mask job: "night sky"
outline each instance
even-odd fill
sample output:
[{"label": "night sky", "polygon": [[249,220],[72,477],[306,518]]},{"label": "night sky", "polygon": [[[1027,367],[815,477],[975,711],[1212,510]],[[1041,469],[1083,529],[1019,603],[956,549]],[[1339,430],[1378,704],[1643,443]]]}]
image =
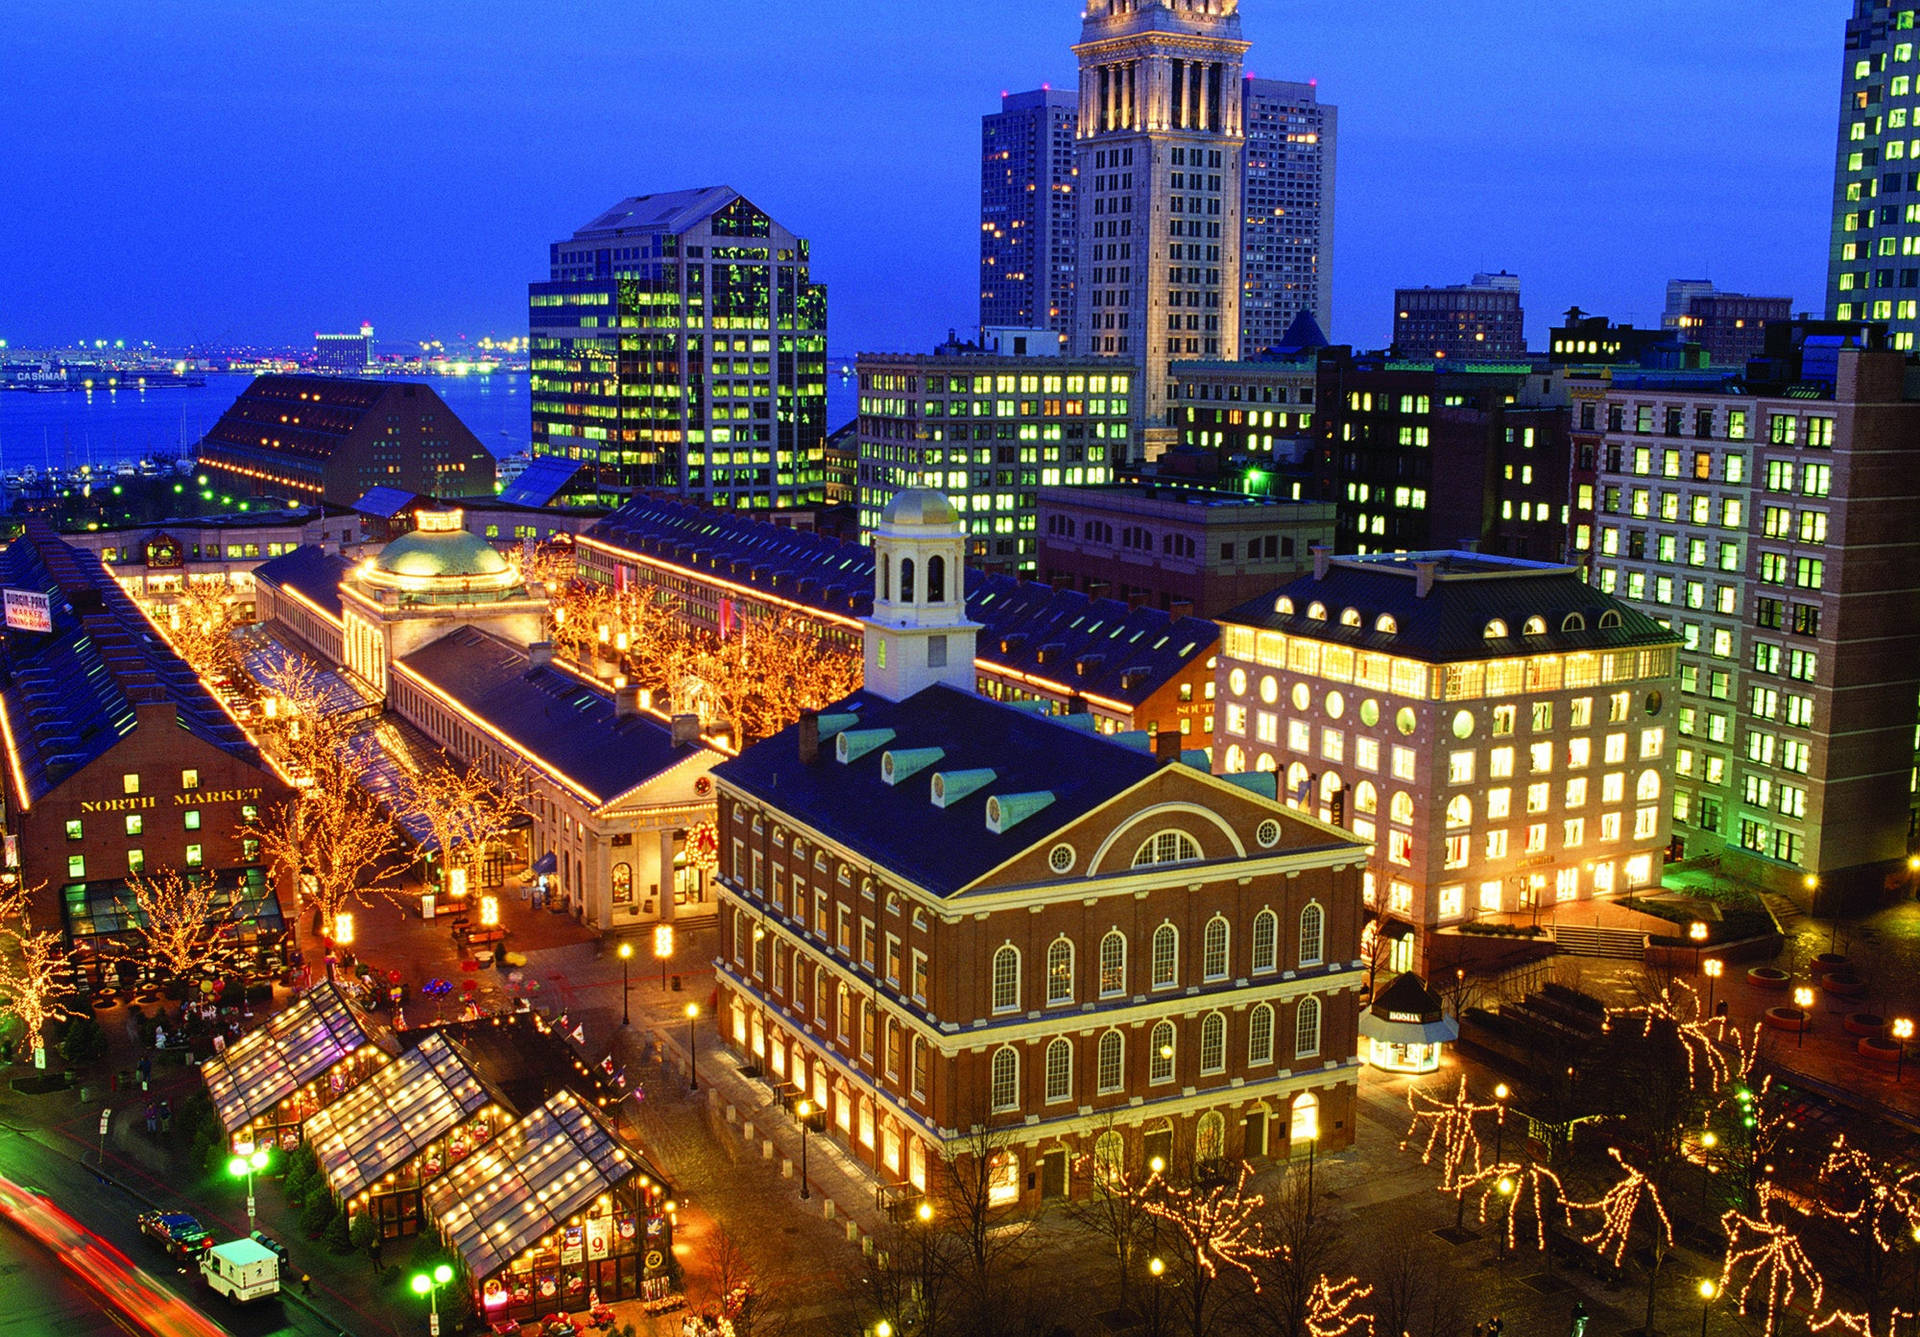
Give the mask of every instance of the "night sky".
[{"label": "night sky", "polygon": [[[830,284],[831,349],[917,348],[977,320],[978,124],[1003,91],[1074,83],[1075,0],[680,0],[322,3],[312,0],[10,0],[0,58],[0,335],[17,347],[92,338],[305,343],[313,330],[374,321],[381,339],[525,334],[525,283],[545,276],[547,247],[625,195],[711,184],[731,185],[813,242],[816,276]],[[1579,7],[1507,0],[1242,0],[1249,69],[1265,78],[1312,79],[1341,112],[1333,338],[1369,347],[1388,340],[1394,285],[1462,281],[1479,267],[1520,273],[1533,345],[1567,305],[1656,324],[1668,277],[1709,275],[1722,286],[1821,305],[1845,0],[1621,0]]]}]

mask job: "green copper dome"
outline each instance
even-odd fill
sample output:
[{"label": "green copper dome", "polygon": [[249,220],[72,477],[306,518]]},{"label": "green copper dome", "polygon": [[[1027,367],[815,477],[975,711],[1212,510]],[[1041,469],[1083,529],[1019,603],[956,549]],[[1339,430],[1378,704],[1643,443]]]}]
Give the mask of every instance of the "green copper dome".
[{"label": "green copper dome", "polygon": [[960,518],[957,510],[945,495],[932,489],[907,489],[895,495],[882,513],[881,523],[899,525],[950,525],[958,522]]},{"label": "green copper dome", "polygon": [[464,530],[438,532],[414,531],[391,541],[374,560],[376,569],[395,576],[418,578],[456,579],[499,575],[509,570],[508,563],[483,539]]}]

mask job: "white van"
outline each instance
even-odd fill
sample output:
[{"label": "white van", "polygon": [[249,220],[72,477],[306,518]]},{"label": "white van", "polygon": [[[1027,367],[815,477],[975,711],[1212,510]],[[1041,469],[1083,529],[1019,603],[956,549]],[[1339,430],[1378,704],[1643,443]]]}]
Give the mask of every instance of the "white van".
[{"label": "white van", "polygon": [[278,1255],[249,1237],[216,1245],[202,1254],[200,1267],[203,1277],[212,1289],[237,1303],[244,1303],[276,1294],[280,1288]]}]

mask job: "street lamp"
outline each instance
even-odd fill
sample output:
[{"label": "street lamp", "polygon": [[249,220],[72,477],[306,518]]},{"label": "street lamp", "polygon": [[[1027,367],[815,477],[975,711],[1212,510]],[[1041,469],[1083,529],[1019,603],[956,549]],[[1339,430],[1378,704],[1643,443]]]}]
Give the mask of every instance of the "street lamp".
[{"label": "street lamp", "polygon": [[800,1198],[804,1200],[811,1198],[808,1180],[808,1139],[812,1109],[811,1101],[803,1099],[795,1105],[795,1115],[799,1119],[802,1138],[801,1176]]},{"label": "street lamp", "polygon": [[250,1234],[255,1228],[255,1197],[252,1177],[256,1171],[264,1171],[270,1162],[270,1155],[266,1148],[257,1148],[246,1156],[235,1156],[229,1160],[227,1168],[231,1177],[242,1178],[246,1181],[247,1196],[246,1200]]},{"label": "street lamp", "polygon": [[1909,1018],[1896,1018],[1891,1023],[1890,1032],[1898,1043],[1898,1054],[1896,1062],[1896,1084],[1901,1080],[1906,1044],[1914,1035],[1914,1021]]},{"label": "street lamp", "polygon": [[1794,1004],[1801,1010],[1801,1018],[1796,1040],[1796,1048],[1803,1047],[1804,1035],[1810,1021],[1811,1011],[1814,1001],[1814,991],[1809,987],[1795,988],[1793,995]]},{"label": "street lamp", "polygon": [[689,1002],[683,1010],[688,1024],[688,1042],[690,1073],[690,1091],[698,1091],[697,1070],[697,1052],[695,1042],[695,1023],[700,1010],[697,1004]]},{"label": "street lamp", "polygon": [[1308,1146],[1308,1169],[1306,1211],[1305,1215],[1308,1221],[1313,1220],[1314,1204],[1314,1177],[1319,1127],[1318,1128],[1317,1112],[1305,1134]]},{"label": "street lamp", "polygon": [[1701,1190],[1701,1210],[1703,1217],[1707,1211],[1710,1180],[1713,1172],[1710,1157],[1718,1142],[1717,1134],[1710,1129],[1702,1132],[1700,1139],[1702,1175]]},{"label": "street lamp", "polygon": [[883,1318],[876,1323],[874,1329],[874,1337],[893,1337],[894,1329],[890,1322]]},{"label": "street lamp", "polygon": [[1496,1167],[1503,1162],[1502,1152],[1503,1142],[1505,1103],[1510,1094],[1510,1088],[1504,1083],[1498,1083],[1493,1091],[1497,1105],[1496,1120],[1496,1146],[1495,1159]]},{"label": "street lamp", "polygon": [[628,964],[633,954],[633,948],[630,942],[624,941],[619,944],[617,952],[622,964],[623,1027],[630,1025],[629,980]]},{"label": "street lamp", "polygon": [[435,1266],[431,1274],[417,1273],[411,1278],[411,1288],[418,1295],[428,1296],[430,1304],[430,1337],[439,1337],[440,1328],[437,1311],[437,1290],[452,1280],[453,1270],[448,1264],[442,1263]]},{"label": "street lamp", "polygon": [[1507,1239],[1513,1205],[1512,1198],[1516,1187],[1515,1182],[1510,1176],[1502,1175],[1497,1182],[1496,1187],[1503,1201],[1503,1210],[1500,1234],[1498,1244],[1498,1253],[1504,1257],[1507,1252]]},{"label": "street lamp", "polygon": [[1718,1287],[1712,1279],[1701,1279],[1696,1289],[1702,1301],[1701,1322],[1701,1337],[1706,1337],[1708,1319],[1711,1304],[1718,1294]]},{"label": "street lamp", "polygon": [[674,930],[672,924],[657,924],[654,929],[653,952],[660,964],[661,976],[661,988],[664,993],[667,987],[667,963],[674,950]]},{"label": "street lamp", "polygon": [[1719,958],[1709,958],[1701,963],[1701,968],[1708,981],[1709,987],[1708,1010],[1709,1015],[1714,1015],[1714,1001],[1717,982],[1724,972],[1724,962]]}]

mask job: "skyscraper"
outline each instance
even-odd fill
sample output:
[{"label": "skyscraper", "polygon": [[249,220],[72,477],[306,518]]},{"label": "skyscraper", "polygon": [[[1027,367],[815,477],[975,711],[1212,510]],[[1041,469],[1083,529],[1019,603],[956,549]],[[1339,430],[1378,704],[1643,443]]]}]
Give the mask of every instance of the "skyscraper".
[{"label": "skyscraper", "polygon": [[1076,241],[1075,142],[1078,96],[1073,90],[1044,89],[1002,96],[1000,112],[982,117],[980,270],[981,274],[980,325],[1050,329],[1071,338],[1074,328],[1075,258]]},{"label": "skyscraper", "polygon": [[1175,361],[1202,357],[1232,359],[1239,357],[1243,129],[1241,61],[1250,44],[1241,39],[1238,0],[1091,0],[1086,9],[1081,42],[1073,48],[1080,64],[1078,135],[1079,234],[1078,351],[1130,360],[1141,371],[1141,423],[1148,428],[1164,427]]},{"label": "skyscraper", "polygon": [[1915,11],[1876,0],[1855,0],[1854,15],[1847,21],[1837,145],[1828,277],[1827,315],[1838,320],[1868,320],[1887,323],[1893,349],[1913,352],[1920,317],[1920,170],[1905,171],[1920,156],[1920,112],[1915,99]]},{"label": "skyscraper", "polygon": [[529,285],[533,453],[590,462],[603,494],[662,489],[722,506],[785,507],[819,501],[824,493],[826,290],[809,278],[810,243],[783,228],[732,188],[713,187],[624,199],[551,248],[551,278]]},{"label": "skyscraper", "polygon": [[1249,78],[1245,84],[1245,166],[1240,345],[1248,356],[1281,342],[1292,320],[1303,310],[1311,312],[1323,330],[1331,328],[1331,290],[1337,132],[1337,108],[1318,102],[1316,84]]}]

